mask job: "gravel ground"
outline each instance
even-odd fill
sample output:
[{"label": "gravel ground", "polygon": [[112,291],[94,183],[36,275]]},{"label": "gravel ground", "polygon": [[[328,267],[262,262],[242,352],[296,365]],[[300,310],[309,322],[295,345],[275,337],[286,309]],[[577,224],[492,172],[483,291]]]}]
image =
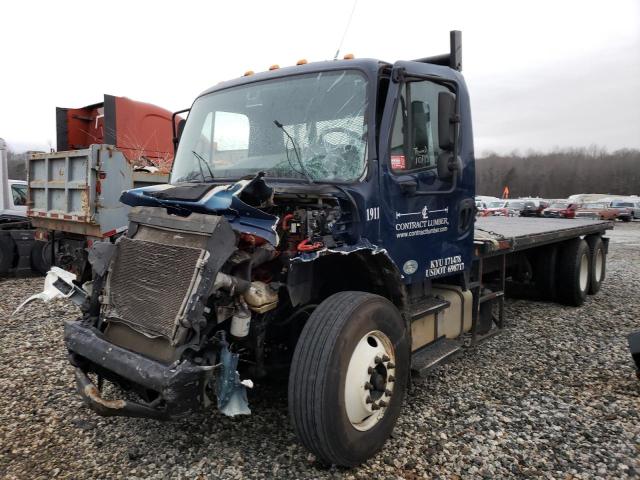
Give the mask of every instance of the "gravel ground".
[{"label": "gravel ground", "polygon": [[435,370],[424,382],[413,387],[393,435],[382,452],[359,468],[351,470],[323,469],[296,441],[286,414],[286,385],[259,386],[249,396],[254,415],[231,420],[214,411],[175,422],[160,423],[152,420],[97,417],[82,404],[75,392],[71,368],[66,361],[62,338],[62,321],[76,317],[75,308],[63,302],[33,304],[14,318],[9,314],[27,295],[41,290],[42,278],[0,279],[0,349],[3,366],[0,378],[0,478],[257,478],[480,478],[531,477],[554,478],[640,478],[640,382],[635,378],[625,336],[640,325],[640,223],[618,224],[611,236],[608,277],[600,293],[578,309],[518,300],[508,301],[506,331]]}]

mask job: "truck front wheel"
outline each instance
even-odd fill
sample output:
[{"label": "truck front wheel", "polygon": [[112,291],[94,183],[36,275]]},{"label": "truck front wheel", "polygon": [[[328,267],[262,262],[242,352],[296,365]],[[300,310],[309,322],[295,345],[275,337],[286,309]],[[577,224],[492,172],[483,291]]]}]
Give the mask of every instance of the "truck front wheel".
[{"label": "truck front wheel", "polygon": [[557,296],[561,303],[572,306],[579,306],[583,304],[586,298],[589,288],[591,272],[591,264],[590,251],[586,241],[578,238],[564,242],[562,246],[558,260],[557,291]]},{"label": "truck front wheel", "polygon": [[289,410],[294,430],[301,442],[325,464],[349,467],[362,463],[378,451],[391,433],[400,411],[408,380],[410,357],[410,343],[402,317],[394,305],[385,298],[367,292],[338,292],[322,302],[309,318],[298,341],[292,361],[288,390]]}]

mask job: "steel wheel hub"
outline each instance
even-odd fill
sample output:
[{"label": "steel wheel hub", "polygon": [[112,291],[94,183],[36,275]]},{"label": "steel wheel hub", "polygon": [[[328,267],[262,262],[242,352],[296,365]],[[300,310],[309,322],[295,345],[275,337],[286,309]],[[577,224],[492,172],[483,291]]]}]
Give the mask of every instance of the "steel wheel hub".
[{"label": "steel wheel hub", "polygon": [[368,430],[374,426],[383,418],[392,396],[395,380],[395,351],[389,338],[383,333],[376,330],[365,334],[356,345],[349,362],[345,383],[345,406],[347,415],[354,428],[361,431]]},{"label": "steel wheel hub", "polygon": [[602,281],[602,276],[604,261],[604,256],[602,250],[603,249],[598,249],[596,254],[595,271],[595,277],[597,281]]},{"label": "steel wheel hub", "polygon": [[579,286],[581,291],[585,291],[587,287],[588,282],[589,266],[588,261],[588,257],[586,254],[581,257],[580,263]]}]

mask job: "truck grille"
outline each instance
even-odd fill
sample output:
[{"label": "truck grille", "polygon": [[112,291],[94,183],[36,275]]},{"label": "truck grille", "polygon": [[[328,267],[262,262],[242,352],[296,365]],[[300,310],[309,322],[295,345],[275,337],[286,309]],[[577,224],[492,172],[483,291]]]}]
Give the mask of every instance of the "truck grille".
[{"label": "truck grille", "polygon": [[107,290],[109,298],[105,316],[108,321],[121,321],[137,331],[152,336],[161,336],[173,341],[175,333],[187,304],[188,298],[198,275],[200,260],[204,258],[205,253],[203,249],[174,245],[167,245],[124,237],[118,242],[117,250],[108,279]]}]

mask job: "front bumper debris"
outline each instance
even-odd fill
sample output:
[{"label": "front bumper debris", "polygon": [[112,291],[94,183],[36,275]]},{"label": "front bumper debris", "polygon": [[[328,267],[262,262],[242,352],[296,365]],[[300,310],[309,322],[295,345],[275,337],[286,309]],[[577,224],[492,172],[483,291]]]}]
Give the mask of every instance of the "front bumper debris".
[{"label": "front bumper debris", "polygon": [[[79,393],[89,407],[102,416],[128,416],[167,419],[179,416],[210,404],[205,392],[205,386],[213,377],[213,366],[199,366],[187,361],[174,365],[165,365],[111,343],[104,339],[98,330],[79,321],[65,322],[64,331],[65,343],[70,353],[70,361],[76,368],[76,381]],[[152,403],[134,402],[126,400],[107,400],[101,397],[99,389],[86,375],[92,371],[118,383],[128,384],[157,393],[157,397]]]}]

